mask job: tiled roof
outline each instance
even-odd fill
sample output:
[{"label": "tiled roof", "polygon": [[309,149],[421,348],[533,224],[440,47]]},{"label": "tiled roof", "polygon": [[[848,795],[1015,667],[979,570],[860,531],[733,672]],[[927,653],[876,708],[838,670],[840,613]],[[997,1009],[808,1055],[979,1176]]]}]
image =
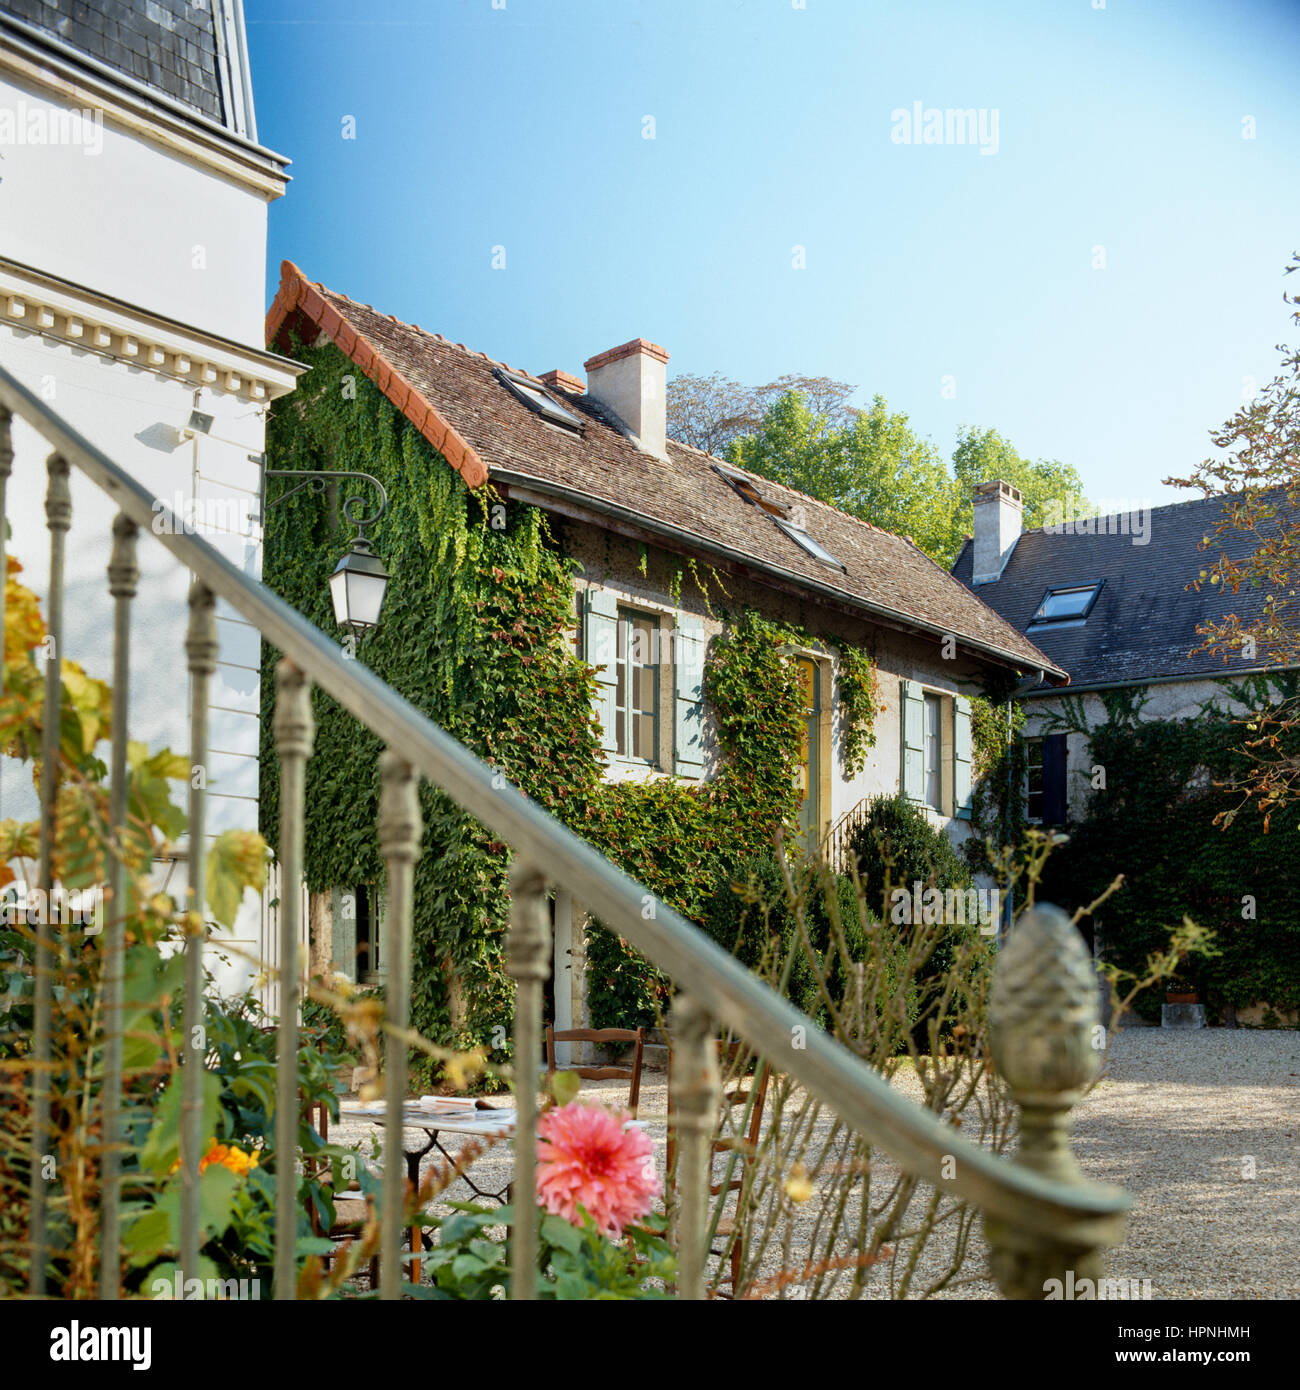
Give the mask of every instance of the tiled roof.
[{"label": "tiled roof", "polygon": [[229,125],[224,109],[213,8],[210,4],[195,5],[189,0],[113,0],[112,4],[90,3],[85,0],[0,0],[0,9],[110,67],[220,123]]},{"label": "tiled roof", "polygon": [[1043,669],[1063,680],[1065,672],[909,541],[752,474],[764,497],[805,510],[809,534],[845,564],[845,573],[821,564],[778,528],[771,516],[743,498],[716,472],[712,456],[669,440],[667,462],[639,450],[592,397],[566,392],[512,366],[584,420],[581,435],[548,424],[500,383],[494,371],[505,364],[306,280],[291,262],[283,263],[281,285],[267,318],[267,344],[287,348],[286,328],[305,319],[320,328],[397,403],[473,487],[491,477],[507,486],[535,483],[538,489],[613,511],[702,554],[727,556],[806,591],[812,603],[820,595],[934,634],[953,634],[960,644],[1024,669]]},{"label": "tiled roof", "polygon": [[[1197,624],[1235,614],[1246,622],[1261,613],[1265,590],[1244,588],[1236,595],[1206,583],[1199,593],[1186,587],[1221,553],[1217,544],[1201,551],[1202,538],[1211,537],[1224,507],[1220,498],[1194,500],[1151,509],[1147,544],[1103,521],[1107,533],[1083,535],[1028,530],[1019,537],[999,580],[974,587],[976,594],[1021,631],[1028,627],[1048,589],[1105,581],[1096,602],[1082,626],[1037,627],[1031,639],[1071,674],[1071,686],[1096,686],[1160,678],[1234,674],[1233,665],[1210,653],[1189,654],[1204,641],[1196,632]],[[1241,532],[1227,531],[1222,550],[1236,560],[1250,554],[1258,545]],[[968,540],[952,568],[955,578],[970,583],[974,545]],[[1263,663],[1236,662],[1240,672]]]}]

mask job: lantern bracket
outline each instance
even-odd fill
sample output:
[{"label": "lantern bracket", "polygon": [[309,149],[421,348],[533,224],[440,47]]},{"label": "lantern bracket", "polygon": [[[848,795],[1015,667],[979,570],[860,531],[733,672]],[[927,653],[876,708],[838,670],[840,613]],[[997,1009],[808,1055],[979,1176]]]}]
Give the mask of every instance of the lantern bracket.
[{"label": "lantern bracket", "polygon": [[[353,470],[333,470],[263,469],[263,512],[276,503],[286,500],[308,486],[315,495],[323,495],[330,483],[343,478],[361,479],[373,486],[379,496],[378,507],[370,514],[360,514],[367,500],[361,495],[353,495],[345,500],[342,508],[344,516],[357,530],[359,540],[366,541],[366,528],[375,525],[386,513],[388,502],[386,490],[380,481],[369,473]],[[265,480],[274,477],[299,479],[296,485],[272,501],[265,497]]]}]

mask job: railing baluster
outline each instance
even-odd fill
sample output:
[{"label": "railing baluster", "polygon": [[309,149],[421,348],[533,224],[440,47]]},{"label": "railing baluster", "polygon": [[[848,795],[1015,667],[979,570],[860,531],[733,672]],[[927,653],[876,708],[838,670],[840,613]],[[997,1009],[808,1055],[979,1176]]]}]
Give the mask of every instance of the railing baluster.
[{"label": "railing baluster", "polygon": [[311,711],[310,684],[303,671],[286,658],[278,663],[274,732],[280,767],[280,849],[281,885],[279,915],[279,1002],[275,1144],[276,1180],[275,1299],[288,1301],[296,1296],[296,1266],[298,1173],[296,1158],[300,1102],[297,1083],[300,992],[299,946],[302,926],[302,895],[300,887],[303,872],[306,763],[312,752],[315,728]]},{"label": "railing baluster", "polygon": [[190,618],[186,646],[191,682],[191,707],[188,880],[188,914],[186,944],[180,1154],[181,1161],[180,1260],[182,1279],[199,1278],[200,1219],[198,1167],[206,1137],[202,1132],[204,1063],[206,1058],[205,1001],[203,993],[203,954],[206,937],[206,770],[209,686],[219,652],[214,619],[215,597],[208,587],[196,579],[189,592]]},{"label": "railing baluster", "polygon": [[12,415],[6,407],[0,406],[0,696],[4,689],[3,636],[5,629],[5,594],[7,583],[7,563],[5,533],[7,483],[12,469],[13,453],[11,427]]},{"label": "railing baluster", "polygon": [[405,1181],[402,1142],[402,1112],[406,1100],[409,1015],[410,1011],[414,866],[421,852],[422,830],[415,772],[409,763],[390,749],[380,757],[381,791],[377,831],[381,855],[385,864],[388,887],[381,958],[386,960],[385,1014],[388,1026],[385,1050],[385,1124],[380,1261],[381,1299],[400,1300],[404,1281],[401,1254]]},{"label": "railing baluster", "polygon": [[110,856],[108,892],[109,900],[102,959],[105,1032],[102,1091],[103,1145],[101,1200],[100,1299],[110,1301],[118,1299],[120,1283],[120,1213],[123,1067],[123,978],[126,900],[124,867],[120,854],[125,841],[128,781],[127,758],[130,663],[130,612],[139,577],[136,548],[139,528],[121,512],[113,525],[114,543],[108,567],[109,590],[114,600],[114,672],[112,685],[110,827],[117,848]]},{"label": "railing baluster", "polygon": [[676,1139],[677,1195],[673,1205],[676,1221],[676,1245],[679,1265],[677,1297],[684,1300],[704,1299],[712,1159],[712,1143],[717,1122],[721,1082],[711,1020],[705,1009],[689,996],[679,993],[673,1008],[670,1088],[673,1098]]},{"label": "railing baluster", "polygon": [[514,1026],[514,1069],[516,1101],[515,1174],[512,1205],[514,1216],[511,1238],[511,1297],[516,1300],[533,1300],[536,1294],[538,1235],[538,1211],[536,1199],[536,1157],[537,1091],[542,1042],[542,993],[550,962],[551,946],[546,877],[526,861],[516,860],[511,876],[512,910],[508,937],[507,970],[516,982]]},{"label": "railing baluster", "polygon": [[51,928],[54,878],[53,866],[60,753],[61,672],[66,538],[71,522],[70,466],[63,456],[54,452],[47,461],[48,482],[45,509],[50,541],[50,563],[45,676],[42,720],[41,810],[38,884],[46,910],[41,910],[36,931],[33,1037],[32,1132],[30,1243],[31,1247],[30,1287],[33,1294],[41,1297],[46,1291],[48,1180],[44,1171],[50,1139],[52,952]]}]

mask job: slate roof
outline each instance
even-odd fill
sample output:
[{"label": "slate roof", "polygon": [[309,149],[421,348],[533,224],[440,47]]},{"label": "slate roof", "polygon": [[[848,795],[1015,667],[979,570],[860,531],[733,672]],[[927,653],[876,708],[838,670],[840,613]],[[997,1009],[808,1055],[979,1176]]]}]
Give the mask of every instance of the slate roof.
[{"label": "slate roof", "polygon": [[220,52],[214,25],[214,7],[210,2],[196,5],[190,0],[13,0],[0,0],[0,14],[9,14],[103,64],[228,127],[232,124],[224,108]]},{"label": "slate roof", "polygon": [[755,475],[748,475],[766,498],[805,508],[808,532],[847,566],[846,573],[821,564],[778,528],[771,516],[743,498],[716,472],[712,456],[669,440],[667,462],[639,450],[594,399],[531,380],[585,422],[581,436],[551,425],[514,397],[493,372],[506,365],[307,280],[292,262],[284,262],[281,285],[267,318],[267,343],[288,351],[288,329],[295,326],[306,342],[324,332],[402,409],[473,487],[491,478],[506,487],[536,483],[538,490],[613,511],[706,556],[721,551],[762,574],[853,607],[935,635],[954,634],[962,646],[1024,670],[1044,669],[1064,681],[1065,672],[909,541]]},{"label": "slate roof", "polygon": [[[1083,535],[1026,530],[1019,538],[998,581],[974,586],[975,593],[1023,632],[1049,589],[1104,580],[1101,592],[1082,626],[1036,627],[1031,640],[1070,673],[1073,688],[1161,678],[1243,674],[1211,653],[1189,655],[1204,640],[1195,633],[1198,624],[1235,614],[1246,622],[1261,613],[1265,591],[1245,588],[1235,595],[1205,583],[1199,593],[1186,587],[1221,554],[1213,527],[1222,516],[1223,500],[1211,498],[1171,504],[1149,511],[1149,542],[1142,546],[1109,522],[1111,534]],[[1259,544],[1240,532],[1228,531],[1221,550],[1236,560],[1250,554]],[[953,566],[953,575],[968,585],[972,574],[973,543],[968,539]],[[1212,538],[1209,550],[1199,549],[1204,536]]]}]

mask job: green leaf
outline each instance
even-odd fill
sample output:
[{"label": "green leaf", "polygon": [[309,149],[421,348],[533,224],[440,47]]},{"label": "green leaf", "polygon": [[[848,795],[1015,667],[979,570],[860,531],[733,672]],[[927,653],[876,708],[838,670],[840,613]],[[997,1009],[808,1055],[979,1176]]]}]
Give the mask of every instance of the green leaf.
[{"label": "green leaf", "polygon": [[584,1233],[562,1218],[548,1213],[542,1216],[539,1231],[542,1239],[552,1246],[563,1250],[576,1256],[584,1244]]},{"label": "green leaf", "polygon": [[577,1098],[581,1088],[581,1079],[575,1072],[557,1071],[551,1079],[551,1090],[557,1104],[561,1106],[568,1104]]},{"label": "green leaf", "polygon": [[[167,1174],[179,1158],[179,1129],[182,1086],[182,1072],[178,1070],[169,1080],[157,1109],[155,1122],[148,1135],[140,1157],[141,1166],[158,1175]],[[219,1110],[222,1085],[220,1076],[206,1071],[203,1076],[203,1106],[200,1132],[205,1146],[214,1134]]]},{"label": "green leaf", "polygon": [[233,927],[246,887],[258,892],[264,889],[269,852],[263,838],[253,830],[227,830],[216,838],[208,857],[207,899],[215,921],[228,928]]},{"label": "green leaf", "polygon": [[123,1228],[122,1246],[128,1253],[128,1264],[132,1267],[149,1264],[161,1254],[177,1248],[172,1242],[171,1223],[168,1213],[156,1206],[145,1211]]}]

